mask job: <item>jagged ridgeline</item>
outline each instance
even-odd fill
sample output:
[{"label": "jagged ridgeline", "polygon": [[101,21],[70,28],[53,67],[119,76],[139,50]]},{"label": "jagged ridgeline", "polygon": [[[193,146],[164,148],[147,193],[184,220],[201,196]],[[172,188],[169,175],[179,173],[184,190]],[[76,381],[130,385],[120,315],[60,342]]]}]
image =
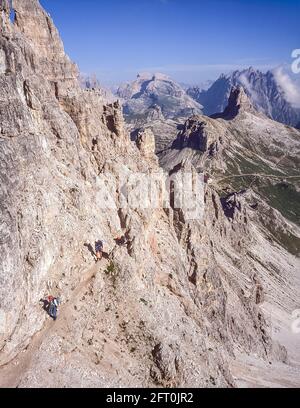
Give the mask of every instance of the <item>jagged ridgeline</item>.
[{"label": "jagged ridgeline", "polygon": [[187,94],[199,103],[203,105],[203,114],[210,115],[224,110],[227,105],[227,102],[232,86],[243,86],[248,96],[256,109],[273,119],[282,123],[299,128],[300,114],[300,108],[292,104],[287,98],[286,94],[280,85],[279,79],[282,70],[278,69],[264,73],[251,67],[241,71],[235,71],[231,74],[227,75],[222,74],[208,89],[201,89],[198,87],[192,87],[187,90]]},{"label": "jagged ridgeline", "polygon": [[[292,312],[299,307],[299,210],[298,206],[299,131],[277,123],[256,112],[241,89],[233,90],[227,110],[213,118],[197,115],[181,121],[178,129],[171,124],[173,137],[164,137],[158,160],[154,152],[159,136],[148,129],[136,129],[135,143],[126,130],[120,102],[107,103],[104,93],[96,89],[82,89],[77,68],[65,54],[61,40],[51,18],[36,0],[12,0],[13,17],[9,1],[0,1],[0,385],[15,387],[79,387],[160,386],[229,387],[243,385],[299,385],[299,342],[290,327]],[[205,172],[204,216],[192,221],[183,208],[159,206],[148,208],[122,205],[125,194],[119,179],[154,174],[178,174],[182,171],[195,175],[199,172]],[[51,320],[39,301],[49,294],[60,297],[62,302],[57,321]],[[92,254],[94,241],[104,239],[104,256],[96,265]],[[125,237],[125,244],[118,245],[120,231]],[[111,205],[104,205],[108,196]]]}]

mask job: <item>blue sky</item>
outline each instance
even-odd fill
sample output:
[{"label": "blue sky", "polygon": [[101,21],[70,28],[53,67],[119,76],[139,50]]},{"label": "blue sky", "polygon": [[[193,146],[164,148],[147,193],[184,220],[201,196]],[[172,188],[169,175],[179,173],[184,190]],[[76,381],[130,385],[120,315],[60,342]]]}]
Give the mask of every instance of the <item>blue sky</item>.
[{"label": "blue sky", "polygon": [[208,79],[215,79],[220,73],[243,68],[251,65],[263,70],[285,63],[290,63],[292,50],[300,47],[300,0],[156,0],[39,0],[52,17],[61,34],[67,52],[84,73],[96,73],[102,83],[111,84],[133,79],[139,71],[164,72],[178,81],[193,84],[200,83]]}]

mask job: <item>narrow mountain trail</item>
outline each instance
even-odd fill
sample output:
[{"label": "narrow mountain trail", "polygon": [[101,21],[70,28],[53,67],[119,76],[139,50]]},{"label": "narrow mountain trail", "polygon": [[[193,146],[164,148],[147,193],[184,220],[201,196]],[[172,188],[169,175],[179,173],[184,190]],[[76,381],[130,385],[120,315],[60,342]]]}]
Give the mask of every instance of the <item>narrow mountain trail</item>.
[{"label": "narrow mountain trail", "polygon": [[50,333],[57,332],[63,326],[70,315],[70,311],[76,301],[82,292],[85,291],[87,286],[95,275],[99,272],[103,272],[108,263],[107,259],[102,259],[101,263],[97,263],[88,269],[84,273],[82,281],[78,283],[69,300],[65,304],[60,306],[57,320],[55,322],[49,315],[42,329],[33,336],[28,346],[9,362],[0,367],[0,388],[17,388],[22,376],[30,366],[31,362],[34,357],[35,353],[41,346],[44,340]]},{"label": "narrow mountain trail", "polygon": [[220,178],[216,178],[217,181],[222,181],[226,179],[243,177],[247,177],[251,176],[265,178],[284,179],[295,179],[299,178],[300,180],[300,175],[291,176],[277,175],[273,175],[254,173],[246,173],[244,174],[235,174],[228,176]]}]

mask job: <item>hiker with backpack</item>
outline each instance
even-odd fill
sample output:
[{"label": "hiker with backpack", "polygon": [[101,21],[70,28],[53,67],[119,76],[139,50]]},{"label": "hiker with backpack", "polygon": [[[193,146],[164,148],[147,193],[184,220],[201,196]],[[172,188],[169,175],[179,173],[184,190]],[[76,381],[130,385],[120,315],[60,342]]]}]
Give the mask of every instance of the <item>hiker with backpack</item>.
[{"label": "hiker with backpack", "polygon": [[95,242],[95,248],[96,258],[96,262],[97,262],[102,259],[103,254],[103,250],[104,242],[100,240],[99,240]]},{"label": "hiker with backpack", "polygon": [[48,305],[47,309],[48,313],[53,319],[54,321],[57,319],[57,315],[58,307],[60,303],[60,299],[58,298],[56,298],[50,295],[50,296],[47,297]]}]

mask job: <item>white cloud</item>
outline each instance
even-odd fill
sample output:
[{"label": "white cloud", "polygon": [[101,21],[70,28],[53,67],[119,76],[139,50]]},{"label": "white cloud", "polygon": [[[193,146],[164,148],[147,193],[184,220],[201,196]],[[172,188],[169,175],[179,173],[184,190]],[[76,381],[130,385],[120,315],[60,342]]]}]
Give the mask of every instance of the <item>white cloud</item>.
[{"label": "white cloud", "polygon": [[273,71],[275,79],[277,83],[280,87],[284,93],[286,99],[290,104],[296,108],[300,108],[300,87],[295,80],[293,80],[289,74],[285,72],[284,71],[283,67],[278,67]]}]

